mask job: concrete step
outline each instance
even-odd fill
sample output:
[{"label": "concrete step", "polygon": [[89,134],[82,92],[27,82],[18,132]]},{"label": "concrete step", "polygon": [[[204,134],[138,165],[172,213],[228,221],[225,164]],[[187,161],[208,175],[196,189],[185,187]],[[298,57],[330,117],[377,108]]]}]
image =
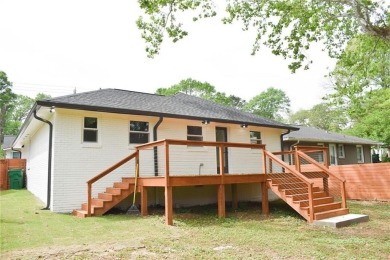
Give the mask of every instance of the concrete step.
[{"label": "concrete step", "polygon": [[360,214],[345,214],[347,215],[338,216],[330,218],[323,219],[321,220],[317,220],[313,222],[313,225],[318,226],[323,226],[335,228],[339,228],[347,226],[358,223],[365,222],[369,221],[369,216]]}]

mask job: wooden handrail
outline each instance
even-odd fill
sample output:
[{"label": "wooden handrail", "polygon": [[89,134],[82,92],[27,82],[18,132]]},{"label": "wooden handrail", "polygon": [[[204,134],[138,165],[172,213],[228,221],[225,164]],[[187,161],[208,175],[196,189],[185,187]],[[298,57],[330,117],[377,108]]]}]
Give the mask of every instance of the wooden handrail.
[{"label": "wooden handrail", "polygon": [[225,147],[246,148],[261,149],[265,149],[266,145],[262,144],[239,143],[223,142],[203,141],[180,140],[169,139],[165,139],[166,142],[171,145],[179,145],[200,146],[210,146],[221,147],[221,146]]},{"label": "wooden handrail", "polygon": [[275,155],[287,155],[292,154],[295,152],[293,151],[282,151],[280,152],[271,152]]},{"label": "wooden handrail", "polygon": [[277,157],[272,153],[268,151],[264,150],[264,153],[283,167],[290,171],[291,173],[304,182],[309,185],[312,185],[313,183],[310,179],[304,176],[296,170]]},{"label": "wooden handrail", "polygon": [[115,164],[99,174],[87,181],[88,191],[87,197],[88,195],[87,202],[87,216],[89,216],[91,215],[91,211],[92,193],[92,184],[94,183],[108,174],[134,158],[139,155],[139,151],[138,150],[133,153]]},{"label": "wooden handrail", "polygon": [[335,178],[341,182],[345,182],[345,179],[341,178],[338,176],[337,176],[330,171],[329,170],[328,168],[323,165],[319,163],[315,160],[306,154],[300,151],[297,151],[298,155],[300,156],[309,162],[313,164],[318,167],[328,175],[329,175]]},{"label": "wooden handrail", "polygon": [[297,154],[309,162],[320,168],[321,170],[329,176],[331,176],[333,177],[341,183],[341,193],[342,207],[345,208],[347,207],[346,196],[346,191],[345,182],[346,182],[344,178],[341,178],[332,173],[329,169],[321,164],[320,164],[312,158],[303,152],[297,151]]},{"label": "wooden handrail", "polygon": [[141,150],[151,148],[158,146],[161,146],[165,144],[166,140],[164,139],[162,140],[160,140],[156,141],[143,144],[135,146],[135,147],[137,150]]}]

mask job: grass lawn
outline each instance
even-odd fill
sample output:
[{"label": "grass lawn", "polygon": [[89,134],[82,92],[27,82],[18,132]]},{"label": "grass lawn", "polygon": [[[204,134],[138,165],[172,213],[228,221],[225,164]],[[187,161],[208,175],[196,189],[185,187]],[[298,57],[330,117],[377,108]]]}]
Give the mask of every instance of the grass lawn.
[{"label": "grass lawn", "polygon": [[198,207],[176,210],[174,217],[174,226],[164,225],[163,209],[151,210],[151,215],[147,217],[131,216],[122,214],[80,219],[68,214],[58,214],[45,210],[32,194],[25,190],[0,191],[1,229],[1,251],[2,259],[34,259],[38,258],[49,259],[93,259],[216,259],[390,259],[390,202],[366,202],[348,201],[352,213],[368,214],[371,221],[340,229],[336,229],[311,226],[283,202],[279,201],[270,203],[271,216],[265,217],[260,215],[260,205],[241,203],[238,211],[228,211],[226,219],[218,219],[216,207]]}]

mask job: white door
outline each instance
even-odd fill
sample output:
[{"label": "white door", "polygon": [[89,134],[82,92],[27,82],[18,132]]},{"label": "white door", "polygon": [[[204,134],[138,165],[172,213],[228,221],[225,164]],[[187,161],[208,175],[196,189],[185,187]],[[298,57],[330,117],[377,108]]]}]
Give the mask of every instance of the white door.
[{"label": "white door", "polygon": [[329,144],[329,161],[330,165],[335,165],[339,164],[337,162],[337,152],[336,145],[334,144]]}]

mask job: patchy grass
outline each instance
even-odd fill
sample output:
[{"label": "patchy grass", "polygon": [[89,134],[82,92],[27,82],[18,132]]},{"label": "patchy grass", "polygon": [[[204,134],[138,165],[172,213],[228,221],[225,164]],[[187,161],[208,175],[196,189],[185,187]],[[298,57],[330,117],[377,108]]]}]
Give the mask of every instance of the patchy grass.
[{"label": "patchy grass", "polygon": [[51,258],[68,259],[88,259],[92,258],[109,259],[115,258],[120,259],[195,259],[317,259],[388,259],[390,255],[390,203],[349,201],[349,205],[353,213],[369,214],[370,218],[369,222],[338,229],[315,227],[308,224],[282,201],[270,203],[271,217],[265,217],[260,214],[260,204],[241,203],[238,211],[229,211],[225,219],[218,219],[216,207],[208,206],[175,210],[174,226],[165,226],[162,209],[152,209],[149,217],[128,216],[123,214],[81,219],[65,214],[57,214],[40,208],[44,208],[27,190],[0,191],[1,221],[1,251],[4,258],[21,259]]}]

